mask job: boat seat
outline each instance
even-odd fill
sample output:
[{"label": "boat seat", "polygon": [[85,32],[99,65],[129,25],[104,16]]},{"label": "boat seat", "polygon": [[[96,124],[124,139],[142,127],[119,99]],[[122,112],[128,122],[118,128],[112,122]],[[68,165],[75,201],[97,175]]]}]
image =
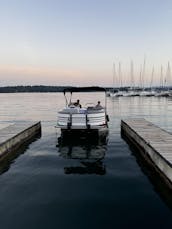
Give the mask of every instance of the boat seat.
[{"label": "boat seat", "polygon": [[59,113],[70,114],[78,114],[79,113],[79,109],[75,107],[74,108],[72,107],[70,108],[66,108],[59,112]]},{"label": "boat seat", "polygon": [[87,110],[86,108],[72,107],[68,107],[70,108],[66,108],[59,112],[59,113],[68,114],[86,114]]},{"label": "boat seat", "polygon": [[102,108],[98,109],[87,109],[87,112],[88,114],[93,113],[104,113],[105,112],[104,109],[100,109]]}]

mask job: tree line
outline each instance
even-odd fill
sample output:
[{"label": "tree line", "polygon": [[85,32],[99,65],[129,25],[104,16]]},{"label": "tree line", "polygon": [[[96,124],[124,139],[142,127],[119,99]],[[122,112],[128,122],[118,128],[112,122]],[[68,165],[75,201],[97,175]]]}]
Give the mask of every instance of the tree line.
[{"label": "tree line", "polygon": [[16,93],[33,92],[63,92],[64,88],[67,88],[64,86],[46,86],[40,85],[38,86],[8,86],[0,87],[0,93]]},{"label": "tree line", "polygon": [[[0,87],[0,93],[23,93],[28,92],[26,93],[33,92],[62,92],[65,90],[63,89],[69,88],[67,89],[71,88],[75,88],[76,87],[68,86],[50,86],[39,85],[35,86],[8,86]],[[96,87],[89,87],[93,89],[96,88],[98,87]],[[105,88],[108,89],[113,89],[111,88]],[[78,89],[80,88],[79,86]]]}]

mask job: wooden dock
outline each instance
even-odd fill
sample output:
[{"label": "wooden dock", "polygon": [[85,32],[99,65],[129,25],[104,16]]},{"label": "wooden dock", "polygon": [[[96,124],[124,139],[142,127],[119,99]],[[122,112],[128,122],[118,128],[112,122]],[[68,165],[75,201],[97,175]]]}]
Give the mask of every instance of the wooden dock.
[{"label": "wooden dock", "polygon": [[0,160],[4,159],[8,155],[10,154],[21,147],[22,146],[28,141],[32,139],[36,135],[41,133],[41,123],[39,122],[21,122],[23,123],[18,123],[9,126],[0,130]]},{"label": "wooden dock", "polygon": [[171,134],[148,121],[144,119],[130,119],[126,120],[122,120],[121,123],[121,131],[122,135],[128,139],[132,144],[139,149],[139,153],[141,153],[144,158],[150,162],[169,187],[172,188],[172,134]]}]

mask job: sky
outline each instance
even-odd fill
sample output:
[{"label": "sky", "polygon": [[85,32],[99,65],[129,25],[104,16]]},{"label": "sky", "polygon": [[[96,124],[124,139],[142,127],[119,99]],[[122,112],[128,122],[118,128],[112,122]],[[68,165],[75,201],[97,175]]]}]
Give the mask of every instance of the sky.
[{"label": "sky", "polygon": [[148,85],[152,77],[152,69],[154,66],[153,82],[157,85],[160,81],[160,70],[162,64],[163,70],[163,76],[165,79],[168,62],[172,64],[172,0],[0,0],[0,86],[13,85],[44,85],[103,86],[113,86],[114,65],[116,70],[116,77],[118,77],[118,67],[120,61],[121,67],[121,74],[123,85],[127,85],[131,83],[130,64],[133,60],[135,82],[139,84],[139,75],[145,61],[144,80]]}]

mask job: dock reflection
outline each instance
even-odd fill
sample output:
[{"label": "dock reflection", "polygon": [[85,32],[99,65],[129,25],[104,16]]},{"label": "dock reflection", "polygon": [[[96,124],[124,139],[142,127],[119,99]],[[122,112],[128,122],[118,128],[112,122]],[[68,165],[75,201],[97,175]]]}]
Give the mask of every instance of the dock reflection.
[{"label": "dock reflection", "polygon": [[149,180],[153,186],[154,190],[159,196],[166,204],[172,211],[172,196],[171,194],[172,190],[172,186],[170,182],[165,181],[163,176],[161,176],[159,170],[155,167],[153,162],[147,157],[144,157],[144,152],[142,152],[142,150],[133,145],[131,145],[131,143],[122,133],[122,136],[121,136],[129,145],[130,151],[131,149],[132,154],[136,159],[136,161],[140,167],[140,168],[145,175]]},{"label": "dock reflection", "polygon": [[0,175],[6,172],[10,169],[11,166],[17,158],[26,152],[29,147],[30,144],[40,139],[41,137],[41,133],[38,133],[37,135],[26,141],[25,142],[19,149],[18,147],[16,148],[14,147],[12,152],[8,153],[3,156],[0,157]]},{"label": "dock reflection", "polygon": [[107,145],[105,144],[99,143],[95,145],[90,142],[86,142],[85,144],[82,142],[78,142],[80,143],[76,144],[69,143],[71,144],[65,144],[61,143],[59,146],[59,150],[60,156],[64,158],[64,159],[68,159],[68,163],[71,160],[75,161],[78,165],[65,166],[64,169],[64,173],[67,174],[90,174],[105,175],[106,173],[106,169],[103,160],[105,156],[107,149]]}]

